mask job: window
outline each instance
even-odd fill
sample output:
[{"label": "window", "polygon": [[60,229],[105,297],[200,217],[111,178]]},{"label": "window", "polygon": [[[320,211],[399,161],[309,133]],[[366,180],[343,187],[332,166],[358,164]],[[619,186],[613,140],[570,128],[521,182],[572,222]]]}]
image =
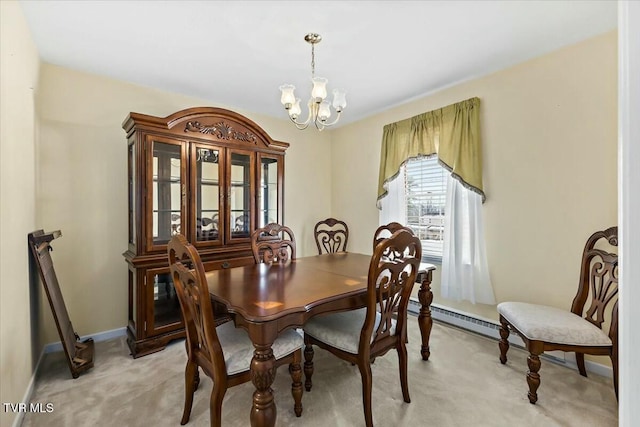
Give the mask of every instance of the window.
[{"label": "window", "polygon": [[404,179],[404,187],[406,202],[406,224],[421,239],[423,256],[428,260],[441,261],[443,252],[444,218],[445,212],[447,171],[439,164],[436,156],[431,156],[415,159],[411,159],[406,163]]}]

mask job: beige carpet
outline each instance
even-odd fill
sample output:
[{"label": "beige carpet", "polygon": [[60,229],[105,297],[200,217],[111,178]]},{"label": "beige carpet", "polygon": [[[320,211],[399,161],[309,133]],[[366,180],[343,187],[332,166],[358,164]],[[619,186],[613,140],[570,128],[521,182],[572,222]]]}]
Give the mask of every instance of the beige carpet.
[{"label": "beige carpet", "polygon": [[[497,341],[438,323],[434,325],[431,341],[431,360],[424,363],[419,356],[420,338],[415,316],[409,321],[409,384],[412,403],[403,403],[399,380],[397,355],[391,352],[375,361],[373,368],[373,415],[376,426],[545,426],[617,426],[617,405],[611,380],[591,374],[589,378],[581,377],[577,372],[543,359],[538,403],[531,406],[526,396],[526,353],[517,347],[511,346],[507,366],[500,365]],[[180,426],[184,395],[183,372],[186,358],[183,340],[175,342],[163,351],[134,360],[130,357],[124,338],[96,343],[95,367],[77,379],[72,379],[61,353],[49,354],[43,361],[31,402],[53,403],[53,413],[27,413],[22,426],[118,426]],[[303,395],[304,412],[301,418],[295,418],[290,390],[291,379],[285,367],[280,367],[273,387],[278,410],[277,425],[315,427],[365,425],[362,412],[361,385],[358,369],[322,350],[316,348],[314,383],[312,391]],[[249,383],[229,389],[223,405],[223,426],[248,426],[253,386]],[[201,387],[196,393],[189,426],[209,426],[208,404],[211,387],[210,379],[202,374]]]}]

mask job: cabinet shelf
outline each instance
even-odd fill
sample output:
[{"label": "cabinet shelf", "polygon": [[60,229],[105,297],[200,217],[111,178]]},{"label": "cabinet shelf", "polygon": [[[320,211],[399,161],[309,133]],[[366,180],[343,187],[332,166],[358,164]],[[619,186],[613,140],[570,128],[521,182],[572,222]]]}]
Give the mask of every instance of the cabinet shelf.
[{"label": "cabinet shelf", "polygon": [[157,178],[155,175],[153,178],[153,182],[162,183],[180,183],[181,181],[179,177],[163,178]]}]

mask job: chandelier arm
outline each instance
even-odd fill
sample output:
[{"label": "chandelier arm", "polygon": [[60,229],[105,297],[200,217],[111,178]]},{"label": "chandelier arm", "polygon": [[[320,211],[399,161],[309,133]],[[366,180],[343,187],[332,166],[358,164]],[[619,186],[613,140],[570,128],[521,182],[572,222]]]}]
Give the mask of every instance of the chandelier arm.
[{"label": "chandelier arm", "polygon": [[328,123],[324,122],[324,123],[317,119],[316,118],[317,123],[318,121],[323,125],[321,126],[326,127],[334,125],[338,122],[341,114],[341,112],[337,112],[337,116],[336,117],[332,122]]},{"label": "chandelier arm", "polygon": [[302,130],[306,129],[308,126],[310,122],[310,120],[308,119],[304,122],[298,122],[294,119],[291,117],[289,117],[291,121],[296,127],[297,129]]},{"label": "chandelier arm", "polygon": [[312,120],[317,120],[317,107],[316,109],[314,104],[313,106],[309,107],[308,105],[307,113],[307,117],[305,121],[304,122],[300,122],[290,116],[289,117],[291,121],[295,124],[298,129],[302,130],[307,128],[309,124]]}]

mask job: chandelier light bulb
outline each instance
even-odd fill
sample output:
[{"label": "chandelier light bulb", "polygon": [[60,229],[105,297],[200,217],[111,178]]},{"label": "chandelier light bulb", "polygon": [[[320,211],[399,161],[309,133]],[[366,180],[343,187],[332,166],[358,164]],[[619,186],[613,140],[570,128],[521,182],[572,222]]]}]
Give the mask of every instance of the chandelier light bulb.
[{"label": "chandelier light bulb", "polygon": [[329,102],[325,101],[324,101],[320,103],[320,104],[318,112],[318,117],[322,123],[326,122],[329,119],[331,115],[331,111]]},{"label": "chandelier light bulb", "polygon": [[287,84],[280,86],[281,94],[281,103],[288,109],[287,105],[291,105],[295,103],[295,93],[294,95],[295,86],[290,84]]},{"label": "chandelier light bulb", "polygon": [[346,106],[347,105],[346,100],[346,93],[343,91],[338,89],[334,89],[333,92],[333,96],[334,96],[332,105],[337,112],[341,112]]},{"label": "chandelier light bulb", "polygon": [[301,98],[296,98],[289,110],[289,115],[291,118],[295,120],[301,114],[300,99]]},{"label": "chandelier light bulb", "polygon": [[326,86],[329,81],[325,78],[319,77],[315,77],[311,79],[313,86],[311,96],[314,100],[314,102],[320,102],[325,99],[327,95],[327,91]]}]

